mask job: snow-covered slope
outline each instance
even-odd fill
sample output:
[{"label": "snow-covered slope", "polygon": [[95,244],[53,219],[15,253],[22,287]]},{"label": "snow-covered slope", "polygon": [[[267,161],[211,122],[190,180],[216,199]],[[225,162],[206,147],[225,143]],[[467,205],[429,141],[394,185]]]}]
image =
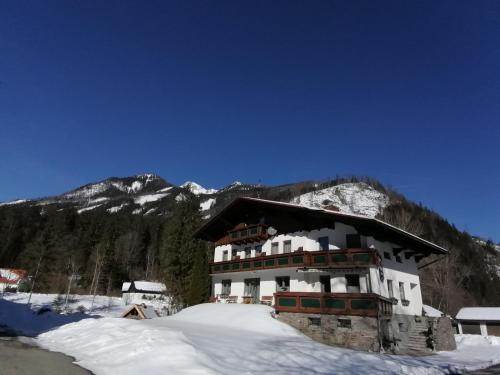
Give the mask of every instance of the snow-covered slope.
[{"label": "snow-covered slope", "polygon": [[207,189],[193,181],[187,181],[181,185],[179,187],[186,188],[196,195],[200,195],[213,194],[217,193],[218,190],[214,189]]},{"label": "snow-covered slope", "polygon": [[129,178],[120,179],[118,178],[111,178],[97,183],[89,184],[69,192],[62,195],[62,198],[69,199],[87,199],[111,190],[115,189],[120,192],[128,194],[132,194],[140,192],[146,188],[149,185],[155,182],[157,183],[161,181],[160,177],[153,174],[144,174]]},{"label": "snow-covered slope", "polygon": [[76,363],[90,370],[97,375],[178,374],[269,374],[312,375],[324,374],[363,375],[400,374],[415,375],[461,373],[465,370],[479,369],[500,362],[500,340],[479,338],[472,340],[465,336],[457,336],[458,350],[451,352],[442,352],[426,357],[397,356],[363,352],[324,345],[314,341],[271,316],[272,307],[260,305],[226,304],[203,304],[188,308],[173,316],[140,321],[117,318],[85,319],[42,334],[38,338],[38,343],[51,350],[60,351],[76,358]]},{"label": "snow-covered slope", "polygon": [[291,203],[299,204],[307,207],[322,208],[329,206],[335,206],[342,212],[362,215],[370,217],[374,217],[382,211],[389,203],[389,197],[365,183],[346,183],[318,190],[300,195],[292,199]]}]

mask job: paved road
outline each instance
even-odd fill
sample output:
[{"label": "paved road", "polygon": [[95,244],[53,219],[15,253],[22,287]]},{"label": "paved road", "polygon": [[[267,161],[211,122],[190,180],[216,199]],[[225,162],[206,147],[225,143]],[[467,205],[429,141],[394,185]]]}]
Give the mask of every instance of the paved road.
[{"label": "paved road", "polygon": [[11,336],[0,328],[0,353],[1,375],[91,375],[90,372],[72,363],[74,359],[59,353],[51,352],[29,344],[29,339],[20,341],[17,337]]}]

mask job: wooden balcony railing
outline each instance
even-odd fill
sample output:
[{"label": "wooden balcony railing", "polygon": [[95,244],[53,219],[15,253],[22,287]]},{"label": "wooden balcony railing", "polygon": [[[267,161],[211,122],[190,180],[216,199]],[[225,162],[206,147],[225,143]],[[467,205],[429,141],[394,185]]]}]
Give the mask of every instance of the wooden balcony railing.
[{"label": "wooden balcony railing", "polygon": [[308,292],[278,292],[274,293],[275,309],[278,312],[309,313],[318,314],[348,315],[376,317],[379,316],[388,316],[392,315],[392,302],[388,299],[378,295],[369,293],[330,293]]},{"label": "wooden balcony railing", "polygon": [[380,261],[377,251],[374,249],[340,249],[342,250],[319,251],[304,251],[272,255],[264,255],[252,258],[244,259],[237,259],[226,261],[211,263],[211,274],[221,273],[249,271],[278,268],[288,268],[292,267],[303,268],[364,268],[374,265],[378,265]]}]

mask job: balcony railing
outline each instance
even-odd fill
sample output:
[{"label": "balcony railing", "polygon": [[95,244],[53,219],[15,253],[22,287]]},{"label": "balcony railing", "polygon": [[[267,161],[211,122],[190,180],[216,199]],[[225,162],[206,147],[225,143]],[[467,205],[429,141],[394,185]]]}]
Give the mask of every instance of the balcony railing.
[{"label": "balcony railing", "polygon": [[212,274],[220,273],[250,271],[279,268],[288,268],[292,267],[303,268],[364,268],[374,265],[378,265],[380,261],[377,251],[373,249],[340,249],[342,250],[318,251],[304,251],[271,255],[262,255],[257,257],[244,259],[237,259],[219,262],[212,262],[211,267]]},{"label": "balcony railing", "polygon": [[307,292],[278,292],[274,293],[275,309],[278,312],[307,313],[320,314],[347,315],[376,317],[379,316],[388,316],[392,315],[392,302],[388,299],[378,295],[369,293],[329,293]]}]

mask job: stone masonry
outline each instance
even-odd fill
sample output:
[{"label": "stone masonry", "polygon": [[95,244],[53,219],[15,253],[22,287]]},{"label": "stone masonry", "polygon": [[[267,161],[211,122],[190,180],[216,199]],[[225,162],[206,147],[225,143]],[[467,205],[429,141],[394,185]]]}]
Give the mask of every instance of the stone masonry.
[{"label": "stone masonry", "polygon": [[278,319],[292,326],[311,338],[324,344],[342,346],[355,349],[369,351],[378,351],[380,347],[377,322],[377,318],[371,317],[348,316],[317,314],[291,313],[281,312],[276,315]]}]

